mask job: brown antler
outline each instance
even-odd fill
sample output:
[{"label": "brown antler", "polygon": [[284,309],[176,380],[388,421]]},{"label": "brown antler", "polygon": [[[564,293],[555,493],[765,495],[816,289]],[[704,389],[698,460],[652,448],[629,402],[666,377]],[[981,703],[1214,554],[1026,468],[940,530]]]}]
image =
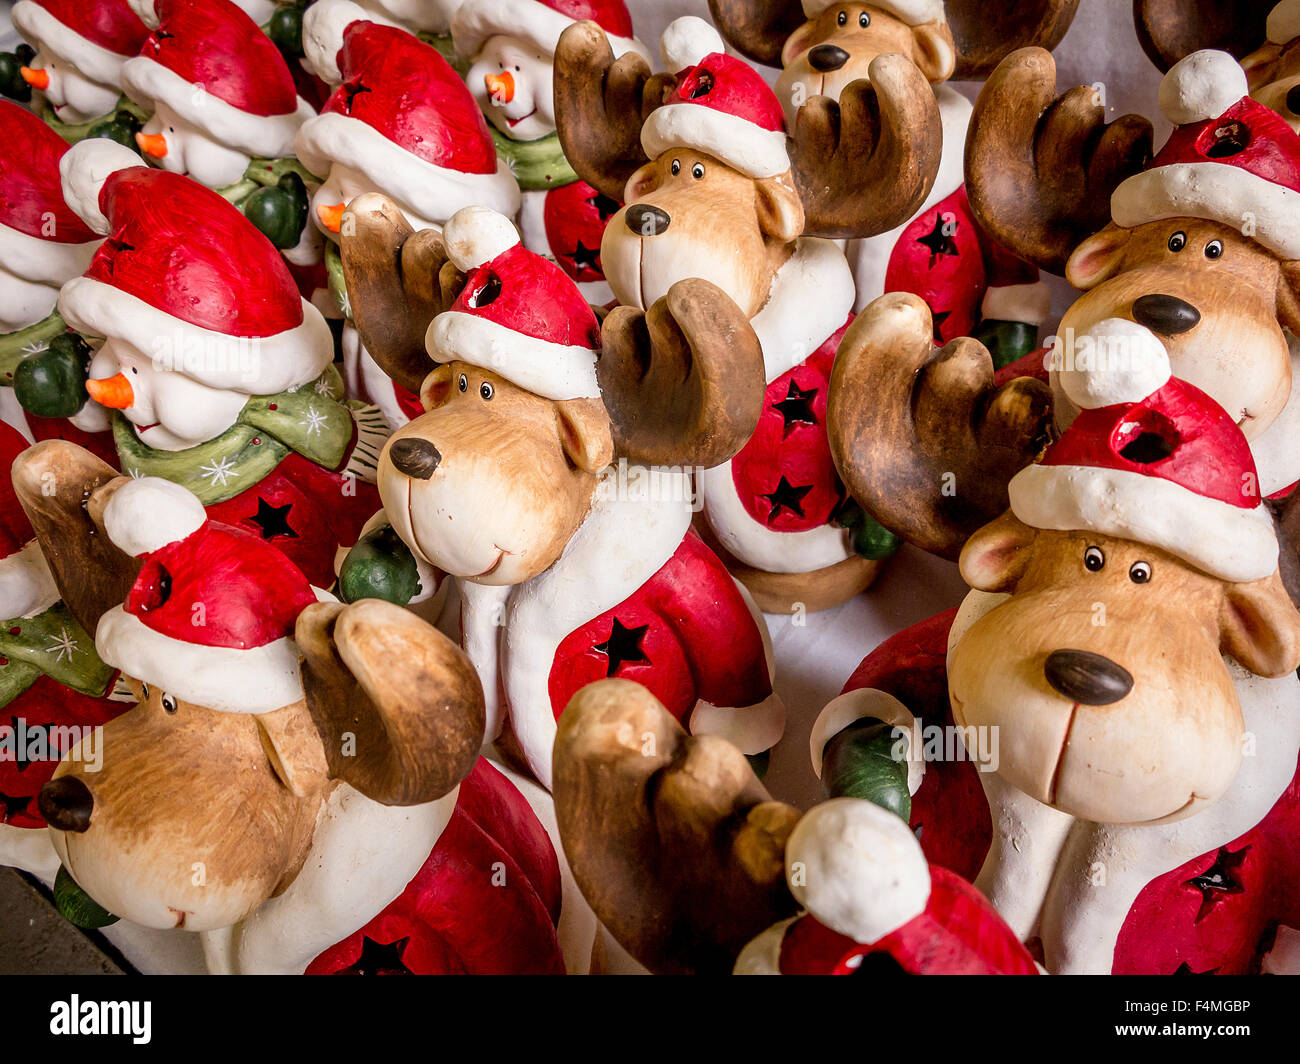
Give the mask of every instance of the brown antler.
[{"label": "brown antler", "polygon": [[380,194],[370,192],[355,199],[345,213],[341,232],[340,249],[352,318],[369,353],[386,373],[402,386],[418,394],[423,380],[433,366],[425,350],[425,333],[434,316],[449,308],[464,283],[464,276],[448,261],[441,234],[433,230],[415,231],[395,204]]},{"label": "brown antler", "polygon": [[890,293],[874,301],[854,321],[841,342],[832,375],[827,415],[828,437],[837,468],[850,494],[885,527],[929,552],[955,559],[968,536],[1007,508],[1007,485],[1011,477],[1039,454],[1051,436],[1051,393],[1046,383],[1022,377],[996,388],[991,358],[984,346],[972,338],[958,338],[939,350],[932,347],[932,316],[925,302],[912,294]]},{"label": "brown antler", "polygon": [[658,701],[640,684],[614,679],[588,684],[573,697],[560,718],[553,754],[555,808],[561,840],[576,881],[598,918],[631,954],[656,973],[729,973],[741,948],[758,933],[798,910],[784,879],[784,845],[800,814],[795,808],[772,800],[742,754],[720,737],[688,735]]},{"label": "brown antler", "polygon": [[1012,51],[1020,47],[1037,46],[1050,50],[1058,44],[1069,28],[1076,12],[1079,0],[1018,0],[1014,3],[990,3],[985,0],[946,0],[945,13],[957,47],[958,59],[953,78],[957,80],[979,80],[984,78]]},{"label": "brown antler", "polygon": [[568,27],[561,36],[554,56],[554,94],[557,128],[562,149],[577,175],[607,196],[621,202],[628,177],[649,160],[641,147],[640,132],[646,116],[661,104],[674,83],[673,75],[652,75],[645,61],[633,51],[616,60],[603,30],[594,22],[584,21]]},{"label": "brown antler", "polygon": [[1141,170],[1151,155],[1152,126],[1146,119],[1130,113],[1106,125],[1105,112],[1092,87],[1080,86],[1056,97],[1054,60],[1049,52],[1037,47],[1018,50],[1002,61],[984,86],[975,105],[966,142],[965,173],[970,205],[981,226],[1009,251],[1058,275],[1076,245],[1109,222],[1111,193],[1123,179]]},{"label": "brown antler", "polygon": [[1133,0],[1133,14],[1138,37],[1146,54],[1159,69],[1166,71],[1176,62],[1195,51],[1208,48],[1224,50],[1241,59],[1266,41],[1266,20],[1277,0],[1234,0],[1227,2],[1205,0],[1189,3],[1184,0]]},{"label": "brown antler", "polygon": [[933,186],[942,148],[942,131],[937,103],[930,84],[910,60],[892,54],[876,57],[868,68],[869,80],[854,81],[842,93],[838,103],[824,96],[813,97],[799,111],[790,142],[792,173],[801,196],[806,217],[805,233],[835,238],[864,237],[888,231],[913,215]]},{"label": "brown antler", "polygon": [[366,796],[385,805],[416,805],[443,797],[469,773],[477,758],[485,730],[485,710],[479,676],[463,652],[433,627],[406,610],[375,598],[351,604],[317,603],[309,606],[296,618],[295,641],[304,655],[301,674],[307,705],[322,740],[331,776],[348,783]]},{"label": "brown antler", "polygon": [[597,365],[598,381],[610,420],[616,452],[629,459],[650,464],[716,466],[732,458],[753,434],[762,408],[765,378],[761,346],[744,312],[720,288],[700,278],[678,281],[644,313],[624,305],[611,310],[602,327],[603,350]]},{"label": "brown antler", "polygon": [[799,0],[709,0],[709,8],[713,23],[726,41],[748,58],[769,65],[780,65],[781,54],[786,39],[807,20]]}]

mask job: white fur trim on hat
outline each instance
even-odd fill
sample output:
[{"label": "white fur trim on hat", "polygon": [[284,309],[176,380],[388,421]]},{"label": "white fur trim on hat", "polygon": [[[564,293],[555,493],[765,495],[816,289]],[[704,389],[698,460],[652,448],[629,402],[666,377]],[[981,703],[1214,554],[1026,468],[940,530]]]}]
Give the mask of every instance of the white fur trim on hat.
[{"label": "white fur trim on hat", "polygon": [[360,5],[377,21],[390,22],[395,25],[415,31],[434,34],[444,34],[448,32],[452,17],[460,4],[460,0],[360,0]]},{"label": "white fur trim on hat", "polygon": [[216,141],[255,157],[280,158],[292,155],[295,135],[303,122],[315,115],[314,108],[299,96],[294,112],[264,116],[243,111],[185,79],[172,70],[143,55],[127,61],[122,70],[123,90],[137,103],[152,112],[161,101],[183,118],[208,134]]},{"label": "white fur trim on hat", "polygon": [[354,22],[371,20],[371,14],[351,0],[318,0],[306,9],[303,19],[303,46],[306,60],[319,77],[331,85],[339,85],[343,79],[338,63],[338,53],[343,45],[345,31]]},{"label": "white fur trim on hat", "polygon": [[580,346],[561,345],[527,336],[485,318],[450,310],[434,317],[426,336],[426,349],[436,362],[464,361],[499,374],[533,394],[556,401],[581,398],[597,398],[601,395],[596,376],[596,352]]},{"label": "white fur trim on hat", "polygon": [[1095,409],[1122,403],[1139,403],[1165,385],[1171,377],[1171,365],[1165,346],[1148,328],[1128,319],[1110,318],[1096,323],[1075,337],[1073,356],[1058,368],[1058,379],[1067,396],[1080,408]]},{"label": "white fur trim on hat", "polygon": [[129,57],[109,50],[80,35],[62,23],[48,11],[31,0],[18,0],[11,10],[12,23],[21,35],[38,49],[42,48],[71,65],[82,76],[98,84],[120,89],[120,71],[123,64]]},{"label": "white fur trim on hat", "polygon": [[910,794],[915,794],[924,778],[925,760],[921,724],[899,699],[883,691],[872,688],[860,688],[844,693],[827,703],[814,722],[810,738],[810,754],[815,774],[821,779],[825,747],[831,739],[857,721],[872,718],[893,726],[908,733],[907,761],[907,783]]},{"label": "white fur trim on hat", "polygon": [[671,22],[660,37],[660,52],[667,70],[674,73],[696,65],[706,56],[716,53],[725,53],[725,44],[715,28],[703,19],[696,16],[683,16]]},{"label": "white fur trim on hat", "polygon": [[111,541],[131,557],[139,557],[186,538],[202,527],[206,520],[206,511],[198,498],[181,485],[156,477],[141,477],[127,482],[113,494],[104,510],[105,529]]},{"label": "white fur trim on hat", "polygon": [[433,164],[396,145],[375,128],[354,117],[331,113],[310,117],[299,130],[294,142],[297,159],[311,172],[325,176],[335,161],[358,170],[377,188],[410,208],[413,214],[433,222],[445,219],[461,208],[473,204],[486,205],[511,216],[519,209],[520,194],[517,182],[504,161],[499,161],[494,174],[467,173]]},{"label": "white fur trim on hat", "polygon": [[656,108],[644,123],[641,132],[641,143],[651,160],[674,148],[689,148],[711,156],[754,178],[767,178],[787,172],[790,168],[785,132],[765,130],[740,117],[696,103],[676,103]]},{"label": "white fur trim on hat", "polygon": [[1132,176],[1120,184],[1111,198],[1111,214],[1115,224],[1129,229],[1145,222],[1180,217],[1194,217],[1217,221],[1245,233],[1288,260],[1300,258],[1300,193],[1226,162],[1174,163]]},{"label": "white fur trim on hat", "polygon": [[246,649],[204,646],[179,640],[148,628],[141,620],[118,605],[102,616],[96,629],[95,648],[102,660],[129,676],[159,688],[180,699],[218,712],[260,714],[300,701],[304,695],[299,674],[300,653],[295,643],[286,636],[260,647]]},{"label": "white fur trim on hat", "polygon": [[[156,29],[160,24],[160,19],[156,11],[156,0],[128,0],[128,5],[141,21],[150,29]],[[242,8],[243,4],[236,4]]]},{"label": "white fur trim on hat", "polygon": [[1198,494],[1163,478],[1126,470],[1039,464],[1025,468],[1009,482],[1010,510],[1025,524],[1043,530],[1088,531],[1155,546],[1175,555],[1204,572],[1230,582],[1248,582],[1270,576],[1278,565],[1278,545],[1271,520],[1262,505],[1247,510]]},{"label": "white fur trim on hat", "polygon": [[699,700],[692,710],[689,720],[691,734],[699,735],[705,734],[721,736],[747,756],[757,755],[772,748],[783,737],[787,716],[786,709],[779,695],[774,691],[761,702],[745,707],[723,707]]},{"label": "white fur trim on hat", "polygon": [[[909,25],[917,25],[927,22],[946,19],[943,0],[872,0],[872,5],[890,14],[894,15]],[[842,0],[802,0],[802,7],[806,18],[815,19],[830,7]]]},{"label": "white fur trim on hat", "polygon": [[1300,0],[1283,0],[1272,9],[1267,19],[1266,26],[1267,38],[1270,42],[1281,45],[1289,44],[1293,40],[1300,36]]},{"label": "white fur trim on hat", "polygon": [[101,242],[97,239],[81,243],[64,243],[31,235],[0,223],[0,268],[24,280],[56,286],[84,273]]},{"label": "white fur trim on hat", "polygon": [[60,596],[37,540],[32,539],[18,550],[0,560],[0,614],[5,618],[30,617],[47,609],[59,600]]},{"label": "white fur trim on hat", "polygon": [[276,0],[234,0],[235,5],[239,7],[256,23],[261,27],[268,21],[278,5]]},{"label": "white fur trim on hat", "polygon": [[1217,118],[1249,93],[1244,69],[1229,53],[1217,50],[1205,49],[1190,54],[1176,63],[1162,78],[1158,92],[1158,103],[1163,114],[1173,123],[1179,126]]},{"label": "white fur trim on hat", "polygon": [[333,339],[327,323],[317,307],[300,297],[303,320],[298,326],[264,337],[237,337],[193,325],[154,307],[135,296],[103,282],[83,276],[66,283],[59,294],[59,312],[73,329],[86,334],[123,340],[154,361],[159,368],[175,369],[210,387],[257,395],[273,394],[316,379],[333,360]]},{"label": "white fur trim on hat", "polygon": [[[495,36],[511,37],[526,40],[552,57],[562,34],[575,21],[535,0],[464,0],[452,19],[451,33],[456,52],[468,59],[475,57],[487,40]],[[637,53],[650,64],[651,58],[645,47],[637,40],[606,33],[607,40],[616,59],[631,51]]]},{"label": "white fur trim on hat", "polygon": [[461,208],[448,219],[443,229],[443,240],[449,258],[459,270],[468,271],[488,262],[502,253],[520,243],[520,235],[513,222],[501,213],[480,205]]},{"label": "white fur trim on hat", "polygon": [[1040,326],[1051,317],[1051,290],[1043,280],[1018,284],[994,284],[987,288],[981,303],[981,317],[987,320],[1018,322]]},{"label": "white fur trim on hat", "polygon": [[90,229],[106,236],[112,227],[100,209],[99,198],[105,182],[116,171],[145,165],[139,156],[126,146],[105,138],[91,138],[74,145],[61,157],[59,165],[63,194],[68,206],[83,219]]},{"label": "white fur trim on hat", "polygon": [[874,943],[924,912],[932,886],[929,865],[908,824],[895,814],[867,800],[843,797],[816,805],[795,825],[786,845],[787,880],[794,896],[819,922],[861,944]]}]

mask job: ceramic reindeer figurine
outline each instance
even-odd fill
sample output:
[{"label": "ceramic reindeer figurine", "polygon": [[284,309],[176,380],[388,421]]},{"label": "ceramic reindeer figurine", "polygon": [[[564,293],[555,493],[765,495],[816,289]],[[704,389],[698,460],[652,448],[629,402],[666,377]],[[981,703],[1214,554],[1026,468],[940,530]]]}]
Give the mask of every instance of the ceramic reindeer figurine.
[{"label": "ceramic reindeer figurine", "polygon": [[623,0],[462,0],[451,23],[452,40],[458,53],[469,63],[464,80],[490,123],[497,150],[518,181],[522,199],[519,223],[525,246],[558,262],[593,305],[607,305],[615,297],[604,277],[601,256],[603,230],[621,202],[602,187],[592,187],[566,158],[567,147],[558,139],[553,67],[558,43],[564,31],[581,19],[591,20],[606,33],[616,56],[635,55],[648,62],[650,53],[634,37],[631,17]]},{"label": "ceramic reindeer figurine", "polygon": [[824,426],[828,380],[837,342],[850,317],[854,295],[852,274],[841,250],[829,239],[885,231],[912,215],[929,190],[939,158],[940,124],[934,95],[919,69],[900,56],[874,59],[872,85],[859,81],[837,104],[821,96],[802,109],[789,137],[778,99],[750,66],[724,53],[722,41],[707,23],[689,16],[671,24],[660,43],[671,75],[652,76],[640,56],[615,57],[600,28],[585,22],[566,30],[556,56],[556,101],[561,143],[580,175],[612,198],[621,196],[628,204],[611,221],[602,240],[602,262],[616,295],[626,306],[647,307],[683,278],[701,277],[721,287],[749,318],[763,348],[766,392],[762,416],[752,441],[733,460],[702,473],[703,531],[714,539],[762,608],[776,612],[832,606],[867,586],[891,545],[865,537],[859,540],[841,525],[843,490],[830,461]]},{"label": "ceramic reindeer figurine", "polygon": [[970,884],[946,869],[928,863],[906,823],[893,813],[860,798],[838,798],[804,813],[771,799],[740,752],[720,737],[688,735],[650,691],[631,681],[612,679],[591,683],[576,694],[562,715],[554,753],[556,807],[562,841],[578,882],[596,912],[618,941],[653,972],[765,974],[1033,974],[1037,967],[1014,933]]},{"label": "ceramic reindeer figurine", "polygon": [[693,505],[689,469],[724,462],[751,435],[761,399],[758,343],[741,310],[707,280],[683,281],[653,303],[649,311],[618,307],[601,324],[562,268],[523,247],[511,221],[484,208],[464,208],[441,232],[412,232],[393,205],[373,194],[352,202],[341,248],[359,330],[380,364],[420,396],[428,411],[394,434],[380,457],[379,489],[385,509],[339,571],[344,598],[373,594],[405,602],[434,594],[441,572],[457,578],[464,646],[480,673],[488,700],[487,736],[549,786],[555,721],[575,690],[594,679],[618,675],[647,683],[693,731],[726,734],[748,755],[762,755],[782,736],[785,710],[772,688],[765,625],[717,558],[690,529]]},{"label": "ceramic reindeer figurine", "polygon": [[377,455],[388,430],[378,409],[344,402],[341,380],[332,365],[334,346],[330,329],[317,308],[301,296],[279,252],[236,207],[188,177],[139,165],[139,158],[121,145],[96,139],[73,146],[61,163],[67,202],[94,231],[109,236],[82,277],[72,279],[60,291],[59,310],[66,323],[89,338],[103,338],[90,362],[86,387],[94,400],[114,411],[113,431],[123,472],[171,479],[194,491],[218,520],[244,528],[282,549],[319,587],[332,584],[336,549],[349,546],[379,501],[373,485]]},{"label": "ceramic reindeer figurine", "polygon": [[[567,878],[530,803],[498,770],[477,760],[484,722],[482,691],[473,667],[453,643],[405,609],[374,600],[343,606],[312,585],[292,563],[258,536],[211,519],[198,499],[177,484],[151,477],[124,479],[79,448],[59,441],[33,447],[14,464],[14,483],[71,609],[95,635],[98,653],[123,672],[138,704],[68,751],[38,799],[53,848],[82,891],[110,913],[148,927],[199,932],[213,972],[564,971],[557,928]],[[577,921],[589,957],[594,923]],[[500,931],[491,943],[480,936],[485,924]]]},{"label": "ceramic reindeer figurine", "polygon": [[[1297,754],[1300,750],[1300,619],[1278,574],[1278,549],[1249,444],[1230,414],[1202,391],[1176,377],[1162,338],[1128,319],[1112,318],[1093,326],[1099,354],[1090,365],[1064,368],[1057,381],[1079,414],[1038,463],[1021,470],[1009,483],[1010,512],[973,534],[960,554],[961,573],[974,590],[959,609],[898,635],[868,657],[813,727],[812,754],[830,794],[879,785],[866,760],[879,755],[882,730],[914,759],[925,742],[924,772],[898,772],[896,781],[914,792],[910,810],[930,859],[977,878],[976,883],[1022,937],[1041,937],[1047,968],[1055,972],[1248,972],[1270,948],[1278,923],[1294,928],[1300,910],[1285,883],[1297,867]],[[867,347],[891,343],[889,317],[925,316],[914,296],[884,297],[855,322]],[[948,753],[929,733],[956,725],[965,753]],[[989,810],[977,802],[981,783]]]}]

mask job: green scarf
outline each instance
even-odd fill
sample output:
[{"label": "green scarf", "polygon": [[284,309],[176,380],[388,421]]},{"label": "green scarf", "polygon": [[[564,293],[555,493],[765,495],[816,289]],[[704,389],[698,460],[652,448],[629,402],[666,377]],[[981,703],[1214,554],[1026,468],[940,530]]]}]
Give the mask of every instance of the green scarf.
[{"label": "green scarf", "polygon": [[506,162],[521,190],[528,191],[562,187],[577,181],[578,177],[563,153],[556,132],[532,141],[514,141],[493,127],[489,126],[498,156]]},{"label": "green scarf", "polygon": [[250,397],[233,427],[213,439],[181,451],[154,449],[141,442],[131,423],[119,413],[114,416],[113,432],[123,471],[132,476],[158,476],[186,487],[208,506],[230,499],[261,481],[292,451],[326,469],[337,469],[343,462],[355,431],[351,407],[343,401],[344,389],[339,371],[331,364],[315,381],[275,395]]},{"label": "green scarf", "polygon": [[324,261],[327,274],[329,291],[339,310],[347,321],[352,321],[350,304],[347,293],[339,245],[331,240],[325,239]]},{"label": "green scarf", "polygon": [[64,123],[55,116],[52,106],[43,98],[37,111],[38,115],[63,139],[71,145],[86,139],[94,127],[112,120],[117,113],[126,111],[138,122],[143,124],[151,117],[150,113],[142,108],[123,93],[114,109],[85,123],[75,124]]},{"label": "green scarf", "polygon": [[61,601],[33,617],[11,619],[0,622],[0,657],[8,662],[0,668],[0,706],[7,705],[45,674],[67,687],[89,696],[102,697],[107,691],[115,671],[96,655],[93,639],[78,623]]},{"label": "green scarf", "polygon": [[46,318],[35,324],[8,334],[0,335],[0,385],[11,386],[17,366],[25,358],[44,351],[51,340],[65,332],[68,328],[56,309]]}]

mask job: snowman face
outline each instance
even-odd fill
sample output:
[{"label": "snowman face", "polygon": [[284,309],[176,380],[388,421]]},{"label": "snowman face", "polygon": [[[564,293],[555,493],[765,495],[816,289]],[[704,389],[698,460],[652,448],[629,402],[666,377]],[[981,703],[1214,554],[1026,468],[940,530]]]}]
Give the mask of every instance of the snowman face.
[{"label": "snowman face", "polygon": [[198,127],[184,120],[165,104],[158,102],[156,112],[137,135],[137,142],[151,162],[170,172],[189,175],[209,188],[220,189],[238,182],[243,176],[250,162],[249,156],[214,140]]},{"label": "snowman face", "polygon": [[53,311],[58,293],[58,288],[19,277],[0,268],[0,332],[13,332],[43,320]]},{"label": "snowman face", "polygon": [[466,76],[466,83],[488,120],[502,133],[514,140],[523,141],[536,140],[555,131],[555,111],[553,89],[553,58],[518,38],[497,35],[486,42]]},{"label": "snowman face", "polygon": [[379,192],[393,200],[411,226],[417,230],[440,227],[440,223],[422,217],[413,212],[400,198],[387,189],[378,186],[362,172],[335,161],[330,167],[329,174],[313,195],[311,203],[311,217],[318,229],[331,241],[338,243],[343,213],[348,203],[364,193]]},{"label": "snowman face", "polygon": [[89,375],[91,383],[115,378],[111,393],[93,395],[100,403],[120,410],[135,427],[138,438],[149,447],[170,451],[186,449],[216,437],[234,424],[249,396],[242,393],[209,387],[180,372],[159,368],[151,358],[132,345],[120,339],[109,339],[90,362]]},{"label": "snowman face", "polygon": [[71,124],[81,124],[104,116],[115,109],[120,96],[119,88],[104,85],[89,79],[63,60],[40,48],[31,62],[29,69],[41,76],[26,79],[36,88],[42,91],[60,121]]}]

